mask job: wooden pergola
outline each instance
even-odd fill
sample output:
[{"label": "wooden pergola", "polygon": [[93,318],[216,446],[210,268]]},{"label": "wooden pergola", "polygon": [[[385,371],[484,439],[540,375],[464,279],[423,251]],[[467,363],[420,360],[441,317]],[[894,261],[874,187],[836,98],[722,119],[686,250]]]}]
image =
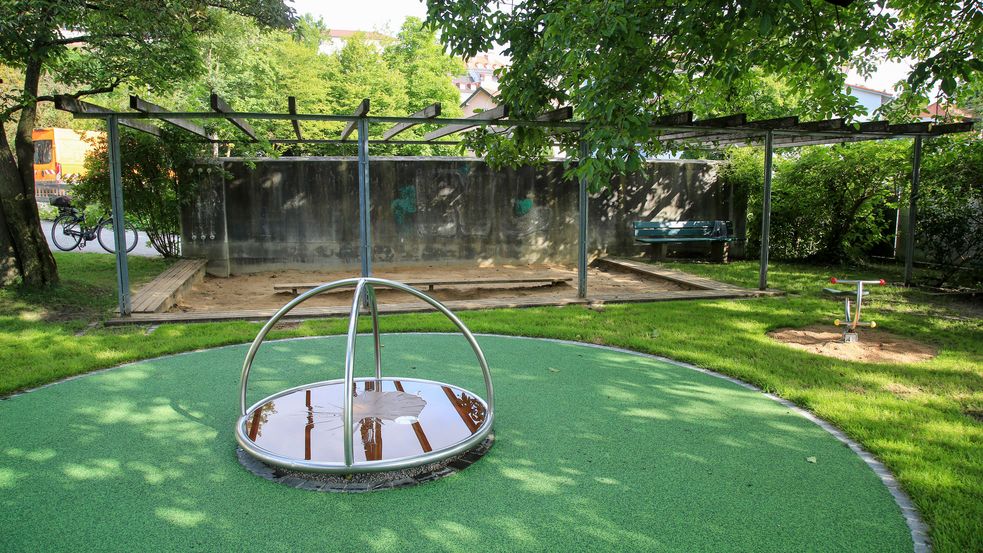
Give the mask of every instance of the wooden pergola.
[{"label": "wooden pergola", "polygon": [[[295,98],[289,97],[286,113],[234,111],[219,95],[211,94],[211,112],[173,112],[131,95],[131,112],[112,111],[68,96],[57,96],[56,107],[72,113],[78,119],[104,119],[107,123],[112,212],[115,230],[119,312],[124,317],[131,313],[128,270],[123,231],[124,215],[119,136],[119,125],[160,136],[160,130],[144,120],[155,119],[182,129],[203,143],[260,142],[275,144],[349,144],[357,146],[358,156],[360,262],[362,276],[372,276],[369,178],[370,162],[369,143],[388,145],[456,145],[460,140],[440,140],[481,126],[504,130],[517,127],[541,127],[567,133],[581,133],[590,126],[590,121],[573,121],[573,109],[569,107],[554,109],[531,119],[513,119],[504,105],[464,118],[442,118],[440,103],[433,104],[411,115],[400,117],[371,115],[369,98],[364,100],[349,114],[299,114]],[[744,113],[696,120],[690,111],[655,117],[650,124],[656,138],[669,150],[692,148],[712,149],[729,146],[762,146],[764,150],[764,170],[759,289],[767,289],[773,155],[775,148],[893,139],[912,139],[914,144],[906,237],[904,283],[911,284],[922,145],[923,139],[948,134],[972,131],[972,122],[934,124],[926,122],[892,125],[885,121],[850,123],[843,119],[801,122],[795,116],[749,121]],[[587,235],[588,181],[582,177],[579,181],[578,297],[586,299],[588,254]],[[289,120],[295,137],[260,140],[247,120]],[[346,126],[337,139],[318,139],[304,138],[303,122],[345,122]],[[227,120],[245,137],[238,140],[219,139],[193,120]],[[420,140],[399,140],[396,135],[419,124],[437,125]],[[370,125],[388,126],[380,139],[369,139]],[[587,159],[593,150],[588,142],[580,140],[579,159]]]}]

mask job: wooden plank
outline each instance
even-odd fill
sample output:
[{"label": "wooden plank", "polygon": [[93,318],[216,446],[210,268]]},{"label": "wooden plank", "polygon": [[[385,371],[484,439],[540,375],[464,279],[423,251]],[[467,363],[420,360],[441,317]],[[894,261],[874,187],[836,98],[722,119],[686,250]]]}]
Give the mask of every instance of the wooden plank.
[{"label": "wooden plank", "polygon": [[[459,280],[407,280],[401,282],[410,286],[428,286],[431,291],[437,286],[469,285],[505,284],[547,283],[556,284],[574,281],[572,277],[522,277],[509,279],[481,279]],[[273,285],[274,292],[291,291],[296,294],[300,290],[307,290],[315,288],[324,283],[282,283]]]},{"label": "wooden plank", "polygon": [[[210,97],[210,104],[213,111],[220,113],[229,113],[234,111],[230,107],[220,96],[213,92]],[[226,119],[237,127],[252,139],[256,141],[257,137],[254,130],[248,122],[241,118],[231,117]]]},{"label": "wooden plank", "polygon": [[573,110],[572,106],[564,106],[538,115],[535,119],[537,121],[562,121],[571,119],[573,116]]},{"label": "wooden plank", "polygon": [[690,125],[693,123],[694,115],[692,111],[685,111],[683,112],[675,113],[659,116],[652,120],[651,126],[659,127],[660,126],[681,126]]},{"label": "wooden plank", "polygon": [[[189,121],[181,119],[168,118],[162,115],[159,119],[193,134],[211,141],[211,137],[207,133],[204,128]],[[131,94],[130,99],[130,107],[140,112],[153,114],[167,114],[168,110],[154,104],[141,99],[137,96]]]},{"label": "wooden plank", "polygon": [[817,131],[824,131],[843,130],[845,126],[845,118],[835,118],[824,120],[812,121],[801,123],[796,126],[796,130]]},{"label": "wooden plank", "polygon": [[[55,105],[56,109],[73,113],[112,113],[112,110],[80,100],[70,95],[57,95],[55,98]],[[160,137],[161,133],[159,128],[149,123],[143,121],[120,118],[119,124],[145,133]]]},{"label": "wooden plank", "polygon": [[[462,124],[453,124],[444,126],[429,133],[424,136],[424,140],[430,141],[445,136],[466,130],[474,127],[476,125]],[[473,115],[467,119],[480,120],[497,120],[508,116],[509,111],[507,105],[500,105],[496,107]]]},{"label": "wooden plank", "polygon": [[178,261],[146,285],[142,287],[134,294],[132,306],[134,313],[160,312],[169,308],[179,301],[181,296],[196,282],[203,278],[206,261],[189,259]]},{"label": "wooden plank", "polygon": [[[734,287],[729,289],[665,291],[631,294],[598,295],[588,299],[571,298],[549,299],[532,297],[482,300],[459,300],[443,302],[453,312],[473,310],[595,304],[607,304],[685,300],[738,298],[781,295],[779,291],[759,291]],[[139,313],[106,321],[106,326],[140,324],[211,322],[235,320],[267,321],[278,309],[253,310],[168,313]],[[282,320],[298,320],[334,317],[347,317],[350,313],[350,306],[298,308],[285,315]],[[432,311],[432,307],[421,302],[405,304],[383,304],[379,306],[380,312],[386,314],[407,313]]]},{"label": "wooden plank", "polygon": [[[693,121],[691,125],[695,127],[726,128],[744,125],[747,119],[746,114],[741,113],[724,116]],[[682,131],[665,134],[658,137],[659,141],[672,140],[710,135],[719,133],[713,131],[701,130],[694,130],[690,131]]]},{"label": "wooden plank", "polygon": [[935,135],[949,134],[952,133],[968,132],[973,130],[974,122],[970,121],[953,123],[948,124],[934,125],[931,127],[930,134]]},{"label": "wooden plank", "polygon": [[[370,107],[370,100],[366,97],[355,110],[352,115],[358,117],[363,117],[368,114]],[[340,139],[345,140],[354,131],[357,121],[350,121],[346,126],[342,132]]]},{"label": "wooden plank", "polygon": [[[297,111],[296,98],[293,96],[288,96],[288,110],[290,114],[296,115]],[[297,140],[303,140],[302,134],[299,121],[295,119],[291,120],[291,121]]]},{"label": "wooden plank", "polygon": [[415,122],[410,122],[398,123],[394,125],[384,133],[382,139],[385,141],[414,126],[426,122],[422,120],[438,117],[441,113],[441,104],[438,102],[426,107],[422,110],[410,115],[410,117],[422,119],[419,123]]},{"label": "wooden plank", "polygon": [[929,132],[930,123],[926,122],[918,122],[914,123],[893,125],[889,125],[888,132],[895,134],[925,133]]}]

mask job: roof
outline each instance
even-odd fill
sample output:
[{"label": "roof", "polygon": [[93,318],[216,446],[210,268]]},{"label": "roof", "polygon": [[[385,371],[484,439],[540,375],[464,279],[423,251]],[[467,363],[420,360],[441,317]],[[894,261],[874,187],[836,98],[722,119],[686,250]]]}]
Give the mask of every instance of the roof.
[{"label": "roof", "polygon": [[393,39],[390,36],[372,31],[352,30],[332,29],[325,32],[323,36],[327,38],[348,39],[357,34],[361,34],[366,40],[370,40],[383,41]]},{"label": "roof", "polygon": [[944,119],[975,119],[976,115],[972,112],[952,105],[937,102],[929,104],[919,116],[921,118]]},{"label": "roof", "polygon": [[479,92],[483,92],[489,96],[489,97],[494,98],[500,94],[498,89],[493,90],[493,91],[486,88],[481,84],[475,91],[464,100],[461,104],[462,107],[468,104]]},{"label": "roof", "polygon": [[894,94],[883,90],[880,90],[861,85],[846,83],[846,87],[853,89],[857,89],[876,94],[886,97],[890,98],[894,98]]}]

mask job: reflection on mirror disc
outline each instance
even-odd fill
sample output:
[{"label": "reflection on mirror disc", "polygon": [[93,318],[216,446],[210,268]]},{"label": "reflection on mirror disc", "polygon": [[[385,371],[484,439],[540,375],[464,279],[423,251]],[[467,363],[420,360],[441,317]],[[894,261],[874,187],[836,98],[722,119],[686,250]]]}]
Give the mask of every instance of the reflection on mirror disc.
[{"label": "reflection on mirror disc", "polygon": [[[446,384],[408,379],[385,378],[355,381],[352,404],[354,451],[354,462],[399,459],[448,448],[474,435],[485,420],[486,408],[481,400],[466,390]],[[303,387],[260,405],[246,417],[244,431],[249,440],[270,453],[285,457],[328,463],[344,463],[343,404],[343,383],[335,381]]]}]

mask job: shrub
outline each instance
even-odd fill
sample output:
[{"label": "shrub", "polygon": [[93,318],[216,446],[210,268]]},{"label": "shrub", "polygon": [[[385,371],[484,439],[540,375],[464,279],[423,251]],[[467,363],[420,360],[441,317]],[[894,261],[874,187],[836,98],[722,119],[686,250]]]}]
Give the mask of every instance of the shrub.
[{"label": "shrub", "polygon": [[[165,257],[180,256],[180,209],[194,197],[199,169],[193,165],[200,145],[182,141],[182,137],[169,129],[163,129],[160,138],[127,129],[121,129],[120,138],[124,208],[127,219],[145,232],[155,250]],[[85,162],[86,174],[76,181],[73,188],[74,199],[81,204],[95,204],[107,212],[111,208],[106,138],[97,139]]]},{"label": "shrub", "polygon": [[983,249],[980,240],[983,235],[983,141],[973,136],[952,136],[926,141],[923,157],[922,176],[917,216],[916,244],[929,260],[941,266],[936,286],[942,286],[962,268],[968,265],[980,266]]},{"label": "shrub", "polygon": [[[897,189],[906,186],[909,146],[900,142],[881,142],[808,147],[800,149],[797,154],[774,155],[770,249],[773,257],[789,259],[812,259],[836,263],[860,258],[877,245],[887,241],[893,230],[893,214],[897,204]],[[727,171],[743,176],[750,191],[748,214],[748,243],[750,251],[760,247],[760,221],[763,168],[754,174],[752,164],[763,167],[762,155],[730,153],[728,157],[737,168]]]}]

